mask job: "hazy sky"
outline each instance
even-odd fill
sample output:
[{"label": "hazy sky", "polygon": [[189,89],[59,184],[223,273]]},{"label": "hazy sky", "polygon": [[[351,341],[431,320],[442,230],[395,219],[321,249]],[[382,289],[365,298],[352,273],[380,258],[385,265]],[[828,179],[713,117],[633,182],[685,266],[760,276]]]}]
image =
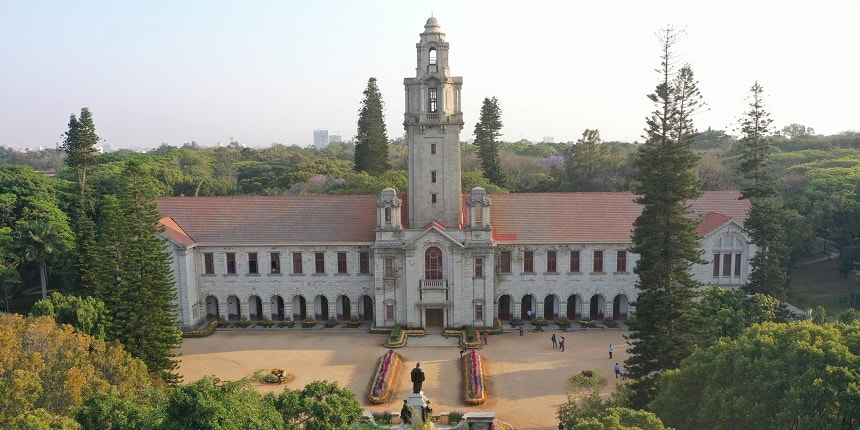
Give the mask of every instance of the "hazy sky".
[{"label": "hazy sky", "polygon": [[746,1],[445,1],[219,1],[209,0],[87,1],[4,0],[0,5],[0,145],[22,147],[56,146],[67,127],[69,116],[88,106],[94,114],[98,134],[113,148],[155,148],[163,142],[177,146],[193,140],[205,147],[234,139],[249,146],[268,146],[274,142],[311,146],[313,129],[326,129],[347,139],[355,135],[357,113],[368,78],[377,77],[384,101],[389,138],[403,136],[404,78],[415,76],[416,44],[428,16],[436,16],[450,44],[451,74],[463,77],[464,140],[472,138],[483,97],[497,96],[503,112],[503,140],[539,140],[550,135],[557,141],[575,141],[586,128],[599,129],[604,140],[641,141],[646,117],[653,108],[646,97],[657,84],[660,47],[654,32],[669,25],[687,30],[676,51],[692,66],[710,110],[697,116],[696,127],[734,130],[753,81],[762,82],[775,127],[798,122],[826,135],[860,128],[860,2],[827,0],[770,2]]}]

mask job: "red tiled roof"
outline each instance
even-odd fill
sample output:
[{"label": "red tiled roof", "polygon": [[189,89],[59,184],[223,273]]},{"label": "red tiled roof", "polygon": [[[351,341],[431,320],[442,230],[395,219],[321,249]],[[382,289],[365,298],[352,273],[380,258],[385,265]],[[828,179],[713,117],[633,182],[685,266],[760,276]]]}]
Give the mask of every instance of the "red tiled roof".
[{"label": "red tiled roof", "polygon": [[[597,242],[608,243],[630,243],[634,221],[641,212],[641,205],[634,202],[636,194],[622,193],[548,193],[492,194],[491,221],[494,232],[493,238],[499,243],[524,243],[536,244]],[[738,200],[739,191],[711,191],[705,193],[690,205],[694,215],[701,217],[712,212],[734,220],[742,226],[749,207],[749,200]]]},{"label": "red tiled roof", "polygon": [[296,244],[372,243],[375,239],[376,213],[376,201],[378,197],[373,195],[325,196],[316,195],[312,196],[226,196],[204,197],[164,197],[157,199],[158,208],[164,216],[169,217],[195,242],[208,245],[219,244],[227,245]]},{"label": "red tiled roof", "polygon": [[[375,236],[377,195],[329,196],[231,196],[209,197],[165,197],[157,199],[158,208],[165,217],[161,220],[168,238],[186,246],[195,242],[208,245],[321,244],[373,243]],[[630,243],[633,224],[642,207],[634,202],[636,195],[629,193],[518,193],[492,195],[491,218],[494,240],[500,243],[546,244],[557,243]],[[738,191],[708,191],[690,205],[695,217],[700,217],[699,234],[705,234],[731,220],[742,226],[749,207],[749,200],[740,200]]]},{"label": "red tiled roof", "polygon": [[700,236],[703,236],[726,223],[727,221],[731,220],[731,218],[723,214],[712,212],[708,212],[704,217],[698,226],[697,231]]},{"label": "red tiled roof", "polygon": [[159,220],[159,224],[165,227],[163,234],[170,240],[175,242],[183,246],[187,247],[193,244],[194,242],[176,222],[171,217],[164,217]]}]

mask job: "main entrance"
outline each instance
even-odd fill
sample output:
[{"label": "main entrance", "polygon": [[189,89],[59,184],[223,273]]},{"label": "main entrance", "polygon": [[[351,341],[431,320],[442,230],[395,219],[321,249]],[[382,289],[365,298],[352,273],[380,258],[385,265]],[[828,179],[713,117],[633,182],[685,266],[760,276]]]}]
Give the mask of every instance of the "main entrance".
[{"label": "main entrance", "polygon": [[443,328],[444,322],[444,316],[443,309],[440,308],[434,309],[427,308],[429,309],[425,309],[425,329],[432,328]]}]

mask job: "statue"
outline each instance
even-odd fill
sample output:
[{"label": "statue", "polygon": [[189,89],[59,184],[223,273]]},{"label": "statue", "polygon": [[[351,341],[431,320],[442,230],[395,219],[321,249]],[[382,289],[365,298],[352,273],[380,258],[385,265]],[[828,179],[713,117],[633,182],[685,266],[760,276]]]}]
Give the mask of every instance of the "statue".
[{"label": "statue", "polygon": [[412,423],[411,414],[411,410],[407,402],[407,400],[404,400],[403,403],[400,413],[402,423],[406,424],[410,424]]},{"label": "statue", "polygon": [[423,371],[420,367],[420,362],[415,365],[417,366],[411,371],[411,380],[413,384],[413,393],[417,394],[421,393],[423,381],[425,380],[425,376]]}]

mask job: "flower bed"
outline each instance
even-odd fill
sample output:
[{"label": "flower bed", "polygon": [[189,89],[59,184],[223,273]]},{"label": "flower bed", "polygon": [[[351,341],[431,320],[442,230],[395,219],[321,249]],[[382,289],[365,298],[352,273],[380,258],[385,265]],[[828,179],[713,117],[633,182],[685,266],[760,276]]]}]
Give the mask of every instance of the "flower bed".
[{"label": "flower bed", "polygon": [[383,404],[389,402],[394,391],[394,384],[397,380],[397,375],[400,369],[401,359],[400,355],[389,349],[380,359],[374,377],[371,382],[370,391],[368,398],[371,403],[376,404]]},{"label": "flower bed", "polygon": [[203,323],[198,329],[192,330],[182,331],[182,336],[185,338],[199,338],[208,336],[212,334],[219,325],[219,321],[215,319],[211,319]]},{"label": "flower bed", "polygon": [[465,403],[472,405],[480,405],[485,403],[486,399],[486,394],[485,390],[483,362],[481,357],[476,350],[470,350],[463,358],[463,368],[465,383]]},{"label": "flower bed", "polygon": [[263,378],[264,382],[271,383],[282,383],[287,381],[291,379],[289,374],[286,373],[284,369],[274,368],[267,374]]}]

